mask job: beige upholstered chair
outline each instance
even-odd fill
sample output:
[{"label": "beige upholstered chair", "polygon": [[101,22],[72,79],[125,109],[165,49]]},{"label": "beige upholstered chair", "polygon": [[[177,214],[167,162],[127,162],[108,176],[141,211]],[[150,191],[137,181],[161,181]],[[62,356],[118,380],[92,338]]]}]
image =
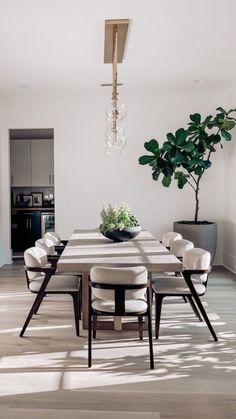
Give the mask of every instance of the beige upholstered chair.
[{"label": "beige upholstered chair", "polygon": [[178,233],[174,232],[167,232],[162,236],[162,240],[161,241],[164,246],[169,249],[171,245],[172,242],[176,240],[182,239],[182,235]]},{"label": "beige upholstered chair", "polygon": [[153,283],[152,287],[155,294],[155,312],[156,310],[155,333],[157,339],[159,335],[160,320],[161,316],[162,302],[165,297],[179,296],[186,297],[192,302],[192,307],[195,307],[194,300],[197,305],[199,310],[207,324],[210,331],[214,339],[217,340],[216,334],[213,329],[202,304],[199,297],[204,295],[207,287],[208,275],[210,271],[210,266],[211,256],[209,252],[199,248],[191,248],[193,249],[186,250],[183,256],[183,263],[184,269],[182,273],[184,277],[180,277],[160,278]]},{"label": "beige upholstered chair", "polygon": [[184,254],[187,250],[192,249],[194,248],[194,244],[191,241],[183,239],[174,239],[170,244],[170,252],[174,254],[176,257],[181,259],[182,260]]},{"label": "beige upholstered chair", "polygon": [[44,233],[44,237],[51,240],[53,243],[56,251],[60,254],[61,254],[64,249],[64,248],[68,242],[68,240],[61,240],[61,239],[60,235],[56,232],[52,231],[51,231]]},{"label": "beige upholstered chair", "polygon": [[[178,258],[182,260],[184,254],[186,250],[188,250],[194,248],[194,244],[191,241],[182,239],[175,239],[177,240],[173,240],[170,244],[170,252],[176,256]],[[173,272],[159,272],[161,273],[156,273],[152,274],[152,282],[154,282],[159,279],[157,278],[162,278],[168,276],[175,276],[177,275]]]},{"label": "beige upholstered chair", "polygon": [[[152,335],[151,316],[149,292],[148,276],[146,268],[143,266],[134,267],[114,268],[95,266],[90,270],[89,293],[89,344],[88,348],[89,362],[88,364],[90,368],[92,364],[92,327],[95,332],[97,316],[137,316],[141,324],[143,316],[147,316],[148,320],[149,349],[150,353],[150,368],[154,368],[152,341]],[[93,337],[96,337],[96,333],[93,332]],[[142,339],[142,333],[139,338]]]},{"label": "beige upholstered chair", "polygon": [[35,246],[40,248],[46,251],[46,252],[48,256],[52,256],[57,255],[57,252],[55,251],[55,247],[53,243],[53,241],[48,238],[44,237],[44,238],[39,239],[35,242]]},{"label": "beige upholstered chair", "polygon": [[35,242],[35,246],[44,250],[47,254],[48,261],[51,263],[51,266],[56,267],[60,255],[59,253],[55,251],[55,247],[52,241],[49,239],[45,237],[40,239],[39,239]]},{"label": "beige upholstered chair", "polygon": [[36,314],[44,298],[48,294],[68,294],[72,296],[74,307],[74,313],[77,337],[79,334],[80,301],[79,295],[80,291],[80,277],[73,275],[55,275],[56,268],[48,266],[47,254],[44,249],[37,247],[33,247],[28,249],[24,252],[25,270],[28,289],[33,293],[37,294],[34,302],[31,308],[21,331],[20,336],[23,336],[26,329],[33,315]]}]

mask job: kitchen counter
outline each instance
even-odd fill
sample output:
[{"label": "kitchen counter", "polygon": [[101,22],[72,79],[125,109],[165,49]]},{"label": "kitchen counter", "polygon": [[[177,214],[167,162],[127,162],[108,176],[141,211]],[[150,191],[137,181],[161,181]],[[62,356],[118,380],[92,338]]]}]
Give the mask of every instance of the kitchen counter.
[{"label": "kitchen counter", "polygon": [[44,211],[48,212],[50,211],[54,212],[54,207],[13,207],[12,206],[11,211],[32,211],[30,212],[35,211]]}]

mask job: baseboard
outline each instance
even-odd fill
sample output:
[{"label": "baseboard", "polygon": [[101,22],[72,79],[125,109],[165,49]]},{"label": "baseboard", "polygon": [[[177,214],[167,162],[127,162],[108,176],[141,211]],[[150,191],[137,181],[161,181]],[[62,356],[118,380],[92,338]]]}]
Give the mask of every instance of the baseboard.
[{"label": "baseboard", "polygon": [[236,274],[236,257],[226,252],[223,252],[223,266],[230,271],[235,274]]}]

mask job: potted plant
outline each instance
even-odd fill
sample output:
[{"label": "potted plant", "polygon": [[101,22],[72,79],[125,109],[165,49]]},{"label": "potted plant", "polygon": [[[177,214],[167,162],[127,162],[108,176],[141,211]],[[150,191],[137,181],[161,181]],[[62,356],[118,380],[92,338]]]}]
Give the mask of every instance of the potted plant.
[{"label": "potted plant", "polygon": [[101,212],[102,223],[99,227],[99,231],[106,237],[114,241],[124,241],[129,240],[137,236],[141,230],[141,228],[137,220],[127,205],[123,204],[119,207],[113,207],[110,203],[107,208],[104,207]]},{"label": "potted plant", "polygon": [[215,116],[209,115],[203,119],[201,115],[197,113],[190,115],[190,120],[186,129],[182,128],[178,129],[175,133],[167,133],[167,139],[161,147],[156,139],[152,139],[144,144],[145,149],[152,154],[140,156],[138,164],[151,166],[152,170],[152,177],[156,182],[162,174],[162,183],[164,187],[169,187],[173,179],[177,181],[177,186],[181,189],[187,184],[192,191],[195,201],[195,208],[194,219],[191,221],[174,222],[174,231],[182,233],[183,237],[193,241],[196,247],[202,247],[210,251],[214,259],[216,244],[216,224],[206,221],[199,221],[199,195],[201,182],[205,173],[212,165],[212,156],[220,147],[222,150],[224,141],[230,141],[232,138],[230,131],[235,125],[236,120],[235,115],[236,109],[231,109],[227,111],[221,107],[217,107]]}]

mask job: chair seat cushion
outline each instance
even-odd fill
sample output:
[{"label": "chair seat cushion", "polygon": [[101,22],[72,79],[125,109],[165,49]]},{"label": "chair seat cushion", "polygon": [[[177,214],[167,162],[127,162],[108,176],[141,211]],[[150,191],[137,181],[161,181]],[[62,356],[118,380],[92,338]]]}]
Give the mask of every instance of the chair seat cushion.
[{"label": "chair seat cushion", "polygon": [[[152,287],[155,293],[159,294],[168,295],[191,295],[191,293],[183,277],[174,277],[174,276],[170,278],[166,277],[165,277],[157,279],[153,284]],[[195,280],[192,280],[192,282],[198,295],[204,295],[206,288],[203,284]]]},{"label": "chair seat cushion", "polygon": [[[78,291],[80,282],[78,277],[77,276],[67,275],[53,275],[50,279],[45,291],[46,293],[51,291],[52,292],[72,292]],[[29,285],[29,289],[33,292],[38,292],[42,284],[43,280],[44,279],[40,276],[35,279],[31,281]]]},{"label": "chair seat cushion", "polygon": [[[134,313],[141,314],[147,311],[147,303],[144,299],[140,299],[138,300],[126,300],[125,303],[125,312],[128,313]],[[115,309],[115,305],[114,301],[110,300],[105,301],[105,300],[95,298],[92,302],[92,307],[94,310],[112,313],[114,313]]]},{"label": "chair seat cushion", "polygon": [[168,278],[172,277],[170,278],[176,277],[175,273],[173,272],[158,272],[160,273],[156,273],[152,274],[152,282],[158,281],[159,280],[163,278]]}]

